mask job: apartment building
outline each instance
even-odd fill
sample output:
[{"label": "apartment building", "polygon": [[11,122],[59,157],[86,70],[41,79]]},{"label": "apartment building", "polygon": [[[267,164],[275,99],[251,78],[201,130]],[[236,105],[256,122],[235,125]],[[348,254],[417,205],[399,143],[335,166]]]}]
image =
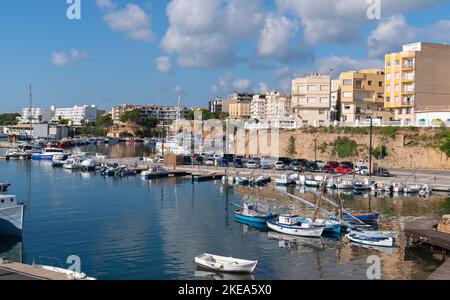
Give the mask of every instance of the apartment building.
[{"label": "apartment building", "polygon": [[229,113],[229,119],[249,119],[251,116],[251,103],[253,99],[254,93],[242,93],[234,92],[224,103],[223,107],[223,111]]},{"label": "apartment building", "polygon": [[290,95],[284,94],[277,91],[273,91],[266,94],[267,103],[266,112],[266,119],[273,120],[280,119],[278,120],[290,118],[292,113],[292,101]]},{"label": "apartment building", "polygon": [[260,120],[266,119],[267,115],[267,105],[268,107],[267,99],[265,94],[257,94],[259,95],[254,95],[250,106],[251,112],[250,110],[251,119],[255,119]]},{"label": "apartment building", "polygon": [[76,106],[68,108],[57,108],[53,106],[51,108],[53,115],[52,120],[57,121],[61,119],[69,120],[72,125],[80,125],[88,123],[95,123],[97,118],[97,107],[94,105],[86,105],[82,106]]},{"label": "apartment building", "polygon": [[220,98],[216,98],[216,99],[209,101],[209,106],[208,108],[211,113],[219,113],[223,112],[223,103],[224,99]]},{"label": "apartment building", "polygon": [[292,79],[292,113],[298,126],[320,126],[329,125],[331,118],[331,88],[332,82],[331,75],[326,75],[315,73],[305,77]]},{"label": "apartment building", "polygon": [[388,111],[384,110],[384,79],[385,75],[383,70],[379,69],[362,69],[364,70],[345,72],[341,73],[340,78],[340,83],[341,121],[346,122],[366,121],[371,118],[385,121],[389,121],[393,119],[393,115]]},{"label": "apartment building", "polygon": [[145,118],[151,117],[161,122],[168,122],[176,120],[178,118],[182,119],[186,118],[186,116],[188,109],[185,107],[172,106],[152,105],[138,105],[124,104],[122,105],[113,107],[112,112],[112,117],[114,122],[120,123],[122,117],[124,113],[138,109],[142,111],[142,116]]},{"label": "apartment building", "polygon": [[34,108],[26,107],[28,108],[23,108],[22,111],[20,119],[19,118],[19,123],[24,124],[29,124],[31,118],[31,123],[35,124],[38,123],[44,122],[48,122],[52,119],[53,115],[53,113],[50,109]]},{"label": "apartment building", "polygon": [[411,44],[404,45],[401,52],[388,54],[385,57],[385,77],[386,87],[384,108],[394,111],[394,119],[406,122],[417,122],[427,124],[434,122],[450,122],[450,46],[441,44],[436,44],[419,42]]}]

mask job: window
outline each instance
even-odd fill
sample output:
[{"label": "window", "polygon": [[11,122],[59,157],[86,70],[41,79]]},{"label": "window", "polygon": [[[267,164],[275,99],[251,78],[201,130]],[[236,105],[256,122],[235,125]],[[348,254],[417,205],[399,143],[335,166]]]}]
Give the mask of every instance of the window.
[{"label": "window", "polygon": [[391,80],[391,74],[389,74],[391,73],[387,74],[386,78],[387,80]]},{"label": "window", "polygon": [[372,86],[372,81],[368,81],[368,85],[371,86]]},{"label": "window", "polygon": [[316,98],[314,97],[308,97],[307,102],[310,103],[316,103]]},{"label": "window", "polygon": [[395,73],[395,77],[396,79],[400,79],[400,73]]},{"label": "window", "polygon": [[355,88],[360,89],[362,88],[362,81],[358,80],[356,81],[355,82]]},{"label": "window", "polygon": [[400,91],[400,85],[395,85],[395,91]]},{"label": "window", "polygon": [[319,115],[323,115],[326,113],[322,110],[319,110]]},{"label": "window", "polygon": [[346,110],[350,110],[351,109],[350,105],[345,105],[344,108]]},{"label": "window", "polygon": [[306,86],[305,85],[301,85],[300,87],[299,85],[299,94],[306,93]]},{"label": "window", "polygon": [[383,87],[383,81],[379,81],[379,87]]},{"label": "window", "polygon": [[403,109],[401,107],[399,110],[399,115],[402,115],[403,113]]},{"label": "window", "polygon": [[320,88],[321,91],[328,91],[329,90],[328,85],[321,85]]},{"label": "window", "polygon": [[320,103],[328,103],[329,102],[329,98],[325,97],[321,97],[320,99]]},{"label": "window", "polygon": [[390,97],[386,97],[386,102],[390,102]]},{"label": "window", "polygon": [[309,90],[307,91],[317,91],[317,86],[315,85],[308,85],[307,89]]},{"label": "window", "polygon": [[400,60],[396,60],[395,63],[396,66],[400,66]]},{"label": "window", "polygon": [[345,79],[347,80],[343,80],[343,85],[346,86],[351,86],[352,84],[352,80],[350,79]]},{"label": "window", "polygon": [[353,97],[353,93],[351,92],[344,92],[343,95],[343,97],[348,98],[352,98]]}]

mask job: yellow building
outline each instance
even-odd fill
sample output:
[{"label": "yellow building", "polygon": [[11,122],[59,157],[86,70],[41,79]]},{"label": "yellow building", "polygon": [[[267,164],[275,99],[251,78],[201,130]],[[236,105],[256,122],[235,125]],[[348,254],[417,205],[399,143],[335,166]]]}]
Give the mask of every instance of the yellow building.
[{"label": "yellow building", "polygon": [[229,116],[230,118],[239,119],[246,119],[250,118],[251,114],[251,103],[230,103],[229,106]]},{"label": "yellow building", "polygon": [[385,60],[385,80],[386,84],[385,99],[385,108],[390,109],[394,112],[396,120],[400,120],[406,122],[429,122],[440,119],[443,123],[450,120],[450,46],[437,44],[419,42],[403,46],[403,51],[386,55]]},{"label": "yellow building", "polygon": [[371,116],[374,119],[380,119],[384,121],[389,121],[394,117],[389,111],[384,110],[384,71],[379,69],[364,69],[357,72],[354,71],[341,73],[340,78],[341,121],[347,122],[364,121],[368,120]]}]

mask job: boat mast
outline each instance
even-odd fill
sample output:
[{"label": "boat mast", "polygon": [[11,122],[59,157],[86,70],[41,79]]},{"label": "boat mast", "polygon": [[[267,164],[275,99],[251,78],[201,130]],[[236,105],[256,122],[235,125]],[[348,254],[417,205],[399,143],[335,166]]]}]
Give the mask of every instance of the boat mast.
[{"label": "boat mast", "polygon": [[370,115],[370,120],[369,137],[369,184],[371,184],[372,170],[372,149],[373,145],[372,144],[373,126],[373,121],[371,116]]}]

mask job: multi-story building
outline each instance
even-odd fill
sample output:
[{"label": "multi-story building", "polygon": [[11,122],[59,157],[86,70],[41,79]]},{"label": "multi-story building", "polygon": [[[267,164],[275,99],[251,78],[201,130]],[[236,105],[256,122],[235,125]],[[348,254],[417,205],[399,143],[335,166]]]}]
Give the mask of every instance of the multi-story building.
[{"label": "multi-story building", "polygon": [[273,91],[266,94],[267,103],[266,114],[266,118],[270,120],[283,119],[287,119],[291,117],[292,111],[292,101],[290,95],[283,94],[278,91]]},{"label": "multi-story building", "polygon": [[445,45],[419,42],[403,46],[402,52],[385,55],[385,77],[386,87],[384,108],[393,110],[395,119],[407,122],[414,122],[427,123],[439,121],[444,122],[450,122],[450,45]]},{"label": "multi-story building", "polygon": [[332,82],[331,75],[324,75],[316,73],[302,78],[295,78],[292,82],[292,105],[293,115],[296,121],[299,126],[316,126],[329,125],[331,118],[331,86]]},{"label": "multi-story building", "polygon": [[253,99],[254,93],[242,93],[234,92],[224,103],[223,107],[223,111],[229,113],[229,119],[247,119],[251,117],[251,103]]},{"label": "multi-story building", "polygon": [[340,84],[339,80],[332,80],[331,101],[330,121],[332,122],[339,121],[340,117]]},{"label": "multi-story building", "polygon": [[253,96],[253,99],[251,103],[250,109],[251,119],[255,119],[260,120],[265,119],[267,115],[267,99],[265,94],[258,94]]},{"label": "multi-story building", "polygon": [[186,107],[154,105],[135,105],[125,104],[119,106],[113,107],[112,112],[112,117],[114,122],[120,123],[122,117],[124,113],[138,109],[142,111],[142,117],[146,118],[151,117],[161,122],[168,122],[176,120],[177,118],[182,119],[186,118],[187,109]]},{"label": "multi-story building", "polygon": [[209,101],[209,111],[212,113],[219,113],[223,112],[223,103],[224,99],[220,98],[216,98],[216,99]]},{"label": "multi-story building", "polygon": [[35,124],[38,123],[44,122],[48,122],[52,119],[53,113],[50,109],[34,108],[27,107],[22,109],[22,113],[20,119],[19,118],[19,123],[24,124],[29,124],[31,118],[31,123]]},{"label": "multi-story building", "polygon": [[364,69],[356,72],[354,71],[344,72],[340,74],[340,85],[341,121],[346,122],[365,121],[371,118],[374,119],[380,119],[384,121],[390,121],[394,116],[388,111],[384,110],[384,71],[379,69]]},{"label": "multi-story building", "polygon": [[97,118],[97,107],[94,105],[89,106],[86,105],[82,106],[76,106],[69,108],[57,108],[52,105],[51,109],[53,113],[52,121],[57,121],[62,119],[65,120],[69,120],[72,125],[79,125],[91,123],[95,123]]}]

